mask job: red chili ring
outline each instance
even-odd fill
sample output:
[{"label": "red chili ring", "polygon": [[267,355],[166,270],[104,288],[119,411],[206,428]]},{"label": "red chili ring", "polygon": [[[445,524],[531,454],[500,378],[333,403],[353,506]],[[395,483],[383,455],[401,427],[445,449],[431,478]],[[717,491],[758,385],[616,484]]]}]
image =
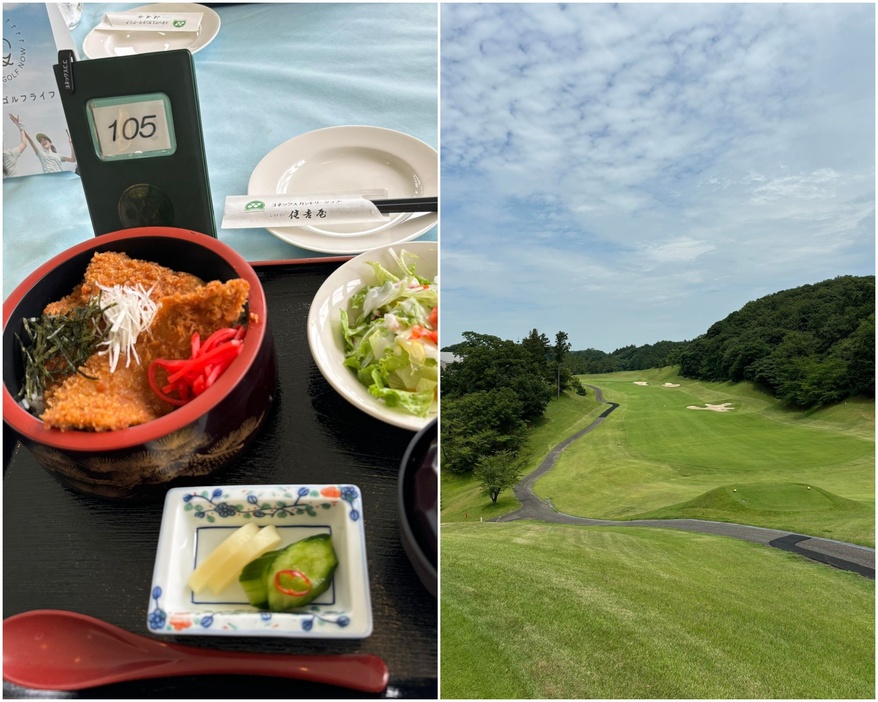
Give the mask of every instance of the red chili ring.
[{"label": "red chili ring", "polygon": [[[282,570],[275,573],[274,585],[277,590],[283,594],[295,597],[301,597],[306,595],[312,590],[312,584],[309,578],[302,572],[294,570]],[[304,579],[307,584],[307,589],[303,591],[298,591],[282,586],[280,580],[281,575],[287,575],[293,578],[298,577]]]}]

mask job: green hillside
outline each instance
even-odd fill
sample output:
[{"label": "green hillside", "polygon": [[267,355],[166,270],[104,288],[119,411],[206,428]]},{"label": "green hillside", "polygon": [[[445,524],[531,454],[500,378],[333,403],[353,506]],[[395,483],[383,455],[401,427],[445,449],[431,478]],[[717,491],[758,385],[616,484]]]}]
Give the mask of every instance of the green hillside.
[{"label": "green hillside", "polygon": [[748,303],[712,326],[702,335],[687,344],[680,355],[681,376],[716,381],[752,380],[762,385],[779,398],[802,407],[818,406],[855,396],[875,397],[875,276],[841,276],[834,279],[779,292]]}]

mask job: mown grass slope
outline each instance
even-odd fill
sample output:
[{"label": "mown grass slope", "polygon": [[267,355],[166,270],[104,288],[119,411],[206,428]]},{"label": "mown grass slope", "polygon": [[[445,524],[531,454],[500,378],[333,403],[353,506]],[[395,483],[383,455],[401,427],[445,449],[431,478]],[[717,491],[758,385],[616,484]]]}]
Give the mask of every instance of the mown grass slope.
[{"label": "mown grass slope", "polygon": [[875,624],[874,581],[773,549],[736,540],[669,530],[628,527],[584,528],[519,522],[474,524],[446,523],[442,526],[441,665],[441,696],[452,698],[874,698]]},{"label": "mown grass slope", "polygon": [[[601,375],[582,379],[603,389],[605,398],[621,405],[598,430],[567,448],[552,471],[535,483],[535,492],[566,513],[597,518],[688,517],[730,521],[788,530],[869,545],[874,545],[874,403],[860,400],[808,412],[790,409],[747,383],[709,383],[681,378],[671,369]],[[727,412],[688,409],[726,403],[733,409]]]}]

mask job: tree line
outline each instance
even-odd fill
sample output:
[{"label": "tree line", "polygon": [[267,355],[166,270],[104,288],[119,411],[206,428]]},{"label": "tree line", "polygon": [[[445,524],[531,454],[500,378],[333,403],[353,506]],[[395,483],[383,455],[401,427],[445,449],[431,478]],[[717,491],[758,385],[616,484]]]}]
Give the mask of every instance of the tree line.
[{"label": "tree line", "polygon": [[622,347],[610,353],[591,348],[581,351],[571,351],[566,364],[573,374],[596,374],[650,369],[680,364],[681,353],[688,342],[660,341],[656,343],[641,346],[631,345]]},{"label": "tree line", "polygon": [[441,378],[442,400],[441,445],[443,467],[455,473],[474,473],[494,503],[501,490],[514,484],[524,468],[522,453],[528,427],[543,415],[549,402],[569,387],[584,395],[584,389],[565,363],[570,350],[567,332],[558,331],[554,342],[534,328],[520,343],[474,332],[463,332],[464,342],[444,348],[459,359],[443,368]]}]

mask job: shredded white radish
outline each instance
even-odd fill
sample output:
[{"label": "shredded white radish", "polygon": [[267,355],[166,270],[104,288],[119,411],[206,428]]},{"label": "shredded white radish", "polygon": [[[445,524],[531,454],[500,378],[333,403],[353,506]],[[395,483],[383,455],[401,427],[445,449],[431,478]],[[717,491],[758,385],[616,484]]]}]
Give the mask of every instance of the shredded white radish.
[{"label": "shredded white radish", "polygon": [[109,354],[110,371],[115,372],[120,356],[124,352],[126,356],[126,367],[130,366],[132,356],[139,365],[140,360],[134,345],[142,331],[148,330],[159,305],[150,299],[151,288],[147,292],[139,282],[136,287],[116,285],[109,287],[98,284],[102,292],[101,305],[107,307],[103,315],[108,327],[108,337],[99,345],[106,347],[100,354]]}]

